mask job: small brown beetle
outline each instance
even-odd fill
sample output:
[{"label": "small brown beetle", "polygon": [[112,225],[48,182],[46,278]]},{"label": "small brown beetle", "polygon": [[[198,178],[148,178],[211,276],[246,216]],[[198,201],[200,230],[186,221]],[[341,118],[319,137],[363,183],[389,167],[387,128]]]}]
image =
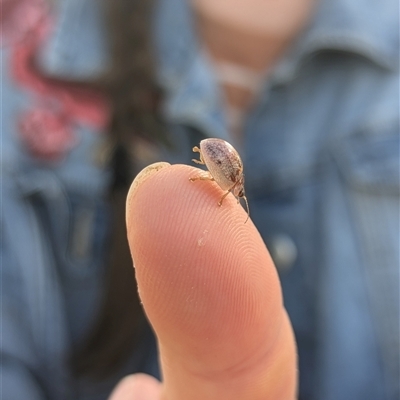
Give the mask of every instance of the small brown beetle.
[{"label": "small brown beetle", "polygon": [[208,169],[208,174],[188,179],[191,181],[200,180],[211,180],[216,182],[222,189],[227,191],[221,198],[217,205],[221,206],[224,199],[229,193],[233,193],[239,204],[240,198],[244,199],[246,204],[248,216],[245,222],[247,222],[249,215],[249,209],[247,199],[245,195],[244,184],[243,164],[238,153],[231,144],[221,139],[213,138],[201,140],[199,149],[197,146],[193,147],[193,152],[198,152],[200,155],[200,160],[193,159],[194,163],[205,165]]}]

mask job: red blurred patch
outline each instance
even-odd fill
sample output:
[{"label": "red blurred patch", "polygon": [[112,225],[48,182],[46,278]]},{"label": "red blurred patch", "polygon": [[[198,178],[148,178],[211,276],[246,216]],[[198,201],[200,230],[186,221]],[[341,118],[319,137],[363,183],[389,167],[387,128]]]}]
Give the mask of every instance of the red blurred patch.
[{"label": "red blurred patch", "polygon": [[107,125],[109,120],[109,105],[105,95],[88,84],[76,82],[68,82],[45,76],[38,68],[35,62],[35,56],[51,32],[52,21],[49,8],[44,0],[2,0],[3,11],[1,23],[3,30],[3,43],[12,43],[11,68],[12,77],[18,85],[32,92],[37,97],[33,101],[32,109],[24,112],[19,118],[19,124],[21,140],[29,151],[37,157],[51,161],[59,160],[77,144],[73,127],[80,123],[86,124],[101,132]]},{"label": "red blurred patch", "polygon": [[65,155],[76,145],[77,140],[72,128],[67,118],[61,114],[58,114],[54,111],[44,108],[37,108],[33,110],[25,112],[20,116],[18,123],[21,140],[26,147],[34,156],[47,161],[61,161]]},{"label": "red blurred patch", "polygon": [[0,5],[1,11],[0,15],[1,37],[2,46],[10,45],[17,41],[22,40],[33,28],[38,26],[40,22],[48,12],[48,3],[43,0],[1,0]]}]

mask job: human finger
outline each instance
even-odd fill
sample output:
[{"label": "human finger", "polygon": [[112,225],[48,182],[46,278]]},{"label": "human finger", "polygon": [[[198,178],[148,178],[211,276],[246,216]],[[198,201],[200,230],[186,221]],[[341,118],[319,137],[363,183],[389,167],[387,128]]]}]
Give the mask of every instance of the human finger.
[{"label": "human finger", "polygon": [[137,177],[130,190],[127,202],[127,220],[128,234],[141,300],[158,339],[164,384],[163,390],[164,398],[173,400],[234,399],[293,399],[296,391],[296,354],[292,330],[282,303],[281,291],[274,265],[257,230],[250,220],[245,224],[246,215],[233,196],[227,196],[220,208],[217,204],[223,193],[215,182],[207,181],[190,182],[188,178],[200,175],[200,170],[188,166],[163,164],[149,167]]}]

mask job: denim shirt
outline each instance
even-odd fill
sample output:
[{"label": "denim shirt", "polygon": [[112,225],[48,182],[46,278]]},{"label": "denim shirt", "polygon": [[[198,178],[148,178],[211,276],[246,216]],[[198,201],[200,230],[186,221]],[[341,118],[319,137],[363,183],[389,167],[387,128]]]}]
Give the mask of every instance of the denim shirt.
[{"label": "denim shirt", "polygon": [[[105,138],[103,113],[93,100],[82,104],[71,92],[45,79],[54,78],[63,81],[93,79],[106,69],[108,56],[99,1],[68,0],[56,3],[51,11],[56,23],[48,35],[41,39],[41,33],[46,27],[48,13],[41,1],[29,0],[29,6],[37,5],[37,11],[22,7],[19,16],[27,14],[25,36],[20,32],[8,32],[2,52],[1,187],[2,210],[1,215],[1,369],[0,398],[10,400],[55,400],[106,399],[119,380],[129,373],[144,372],[159,377],[157,351],[153,335],[148,328],[140,340],[136,350],[117,374],[104,381],[96,383],[72,377],[68,366],[68,357],[74,344],[81,343],[98,314],[105,285],[105,262],[109,237],[109,212],[106,200],[111,175],[103,160]],[[33,49],[40,75],[30,71],[28,60],[22,58]],[[43,14],[37,29],[28,25],[34,19],[36,11]],[[35,50],[35,40],[40,40],[40,46]],[[43,142],[36,145],[34,136]]]},{"label": "denim shirt", "polygon": [[[321,0],[313,21],[284,56],[263,86],[259,100],[247,116],[242,143],[235,143],[229,136],[222,106],[222,99],[212,67],[202,52],[194,31],[193,17],[186,0],[158,0],[154,28],[160,82],[166,93],[164,108],[175,147],[175,152],[162,153],[169,161],[190,163],[192,147],[205,137],[219,137],[230,141],[239,149],[245,166],[246,188],[252,218],[265,241],[280,274],[286,307],[293,323],[299,350],[300,398],[308,400],[396,400],[399,395],[399,139],[398,6],[394,0],[371,4],[365,0]],[[95,387],[71,379],[64,358],[72,345],[81,338],[93,319],[100,300],[104,274],[103,257],[108,228],[107,206],[104,200],[109,180],[109,171],[94,156],[104,140],[100,129],[84,120],[73,121],[74,132],[79,141],[58,164],[45,163],[29,154],[18,137],[18,116],[35,101],[34,94],[13,80],[11,46],[2,50],[3,89],[2,122],[2,235],[1,239],[2,325],[1,355],[2,395],[8,399],[104,399],[120,376],[139,370],[157,375],[155,346],[150,335],[143,339],[143,345],[116,378]],[[55,3],[57,24],[37,55],[37,62],[44,74],[61,79],[87,79],[102,73],[107,67],[109,58],[99,0],[60,0]]]},{"label": "denim shirt", "polygon": [[165,112],[173,128],[179,147],[188,151],[185,156],[180,154],[176,161],[190,162],[190,149],[205,137],[219,137],[230,141],[239,149],[244,163],[247,195],[253,220],[265,241],[280,274],[286,307],[293,323],[299,350],[300,398],[308,400],[397,399],[399,395],[399,81],[398,3],[390,0],[374,4],[361,0],[320,1],[312,22],[285,55],[264,84],[258,101],[247,116],[241,143],[236,143],[227,130],[220,91],[212,68],[194,31],[194,19],[185,0],[162,0],[160,4],[155,26],[160,68],[160,80],[167,93]]}]

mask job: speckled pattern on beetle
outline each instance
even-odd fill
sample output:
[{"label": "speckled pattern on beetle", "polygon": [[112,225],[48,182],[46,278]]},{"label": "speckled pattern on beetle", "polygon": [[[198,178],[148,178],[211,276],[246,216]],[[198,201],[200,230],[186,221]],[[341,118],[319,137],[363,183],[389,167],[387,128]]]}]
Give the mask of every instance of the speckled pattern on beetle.
[{"label": "speckled pattern on beetle", "polygon": [[231,144],[221,139],[213,138],[201,140],[199,149],[197,146],[193,147],[193,152],[198,152],[200,155],[200,160],[193,159],[194,163],[205,165],[208,169],[208,175],[203,175],[189,179],[192,181],[199,180],[214,180],[222,189],[227,191],[221,198],[217,205],[221,206],[224,199],[231,192],[239,202],[242,197],[246,204],[248,215],[246,222],[249,217],[249,209],[247,199],[245,195],[244,184],[243,163],[238,153]]}]

